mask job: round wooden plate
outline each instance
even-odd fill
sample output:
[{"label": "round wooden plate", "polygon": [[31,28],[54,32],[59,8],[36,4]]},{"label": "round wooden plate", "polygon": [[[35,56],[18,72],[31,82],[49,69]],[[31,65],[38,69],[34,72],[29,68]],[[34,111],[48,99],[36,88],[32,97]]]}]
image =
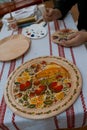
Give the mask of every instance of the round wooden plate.
[{"label": "round wooden plate", "polygon": [[24,54],[29,48],[30,46],[30,39],[21,34],[17,34],[19,35],[13,35],[5,38],[1,40],[0,41],[0,61],[9,61],[17,58]]},{"label": "round wooden plate", "polygon": [[66,59],[61,57],[53,57],[48,56],[44,57],[40,57],[35,59],[33,59],[25,63],[12,72],[9,77],[7,82],[4,94],[5,100],[9,108],[16,114],[25,118],[34,119],[43,119],[51,117],[56,115],[64,111],[74,103],[79,95],[82,88],[82,78],[80,72],[76,66],[72,63]]},{"label": "round wooden plate", "polygon": [[77,31],[78,30],[70,29],[62,29],[60,30],[59,30],[53,33],[51,37],[52,37],[52,41],[57,44],[61,44],[61,41],[65,41],[69,40],[69,36],[72,34],[76,33]]},{"label": "round wooden plate", "polygon": [[47,30],[44,28],[46,27],[44,27],[39,24],[34,24],[30,26],[23,29],[22,32],[24,35],[32,39],[39,39],[45,37],[47,34]]}]

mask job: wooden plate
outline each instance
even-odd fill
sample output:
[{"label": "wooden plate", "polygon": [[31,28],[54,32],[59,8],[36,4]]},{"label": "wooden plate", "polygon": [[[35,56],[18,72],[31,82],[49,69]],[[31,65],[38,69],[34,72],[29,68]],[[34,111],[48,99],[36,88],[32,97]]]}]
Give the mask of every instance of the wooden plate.
[{"label": "wooden plate", "polygon": [[39,39],[45,37],[47,34],[47,30],[44,28],[46,27],[44,27],[39,24],[34,24],[30,26],[23,29],[22,32],[24,35],[32,39]]},{"label": "wooden plate", "polygon": [[9,61],[17,58],[24,54],[29,48],[30,46],[30,39],[24,36],[24,35],[19,34],[17,35],[13,35],[5,38],[0,41],[0,61]]},{"label": "wooden plate", "polygon": [[25,118],[34,119],[43,119],[51,117],[56,115],[64,111],[74,103],[79,95],[82,87],[82,78],[80,73],[77,67],[72,63],[66,59],[65,59],[61,57],[52,57],[46,56],[48,57],[41,57],[34,59],[31,60],[25,63],[12,72],[8,79],[5,90],[4,94],[5,100],[9,108],[16,114]]},{"label": "wooden plate", "polygon": [[52,41],[57,44],[60,44],[62,42],[60,41],[65,41],[69,40],[69,36],[72,34],[73,34],[77,32],[77,30],[71,29],[61,29],[63,30],[59,30],[53,33],[52,36]]}]

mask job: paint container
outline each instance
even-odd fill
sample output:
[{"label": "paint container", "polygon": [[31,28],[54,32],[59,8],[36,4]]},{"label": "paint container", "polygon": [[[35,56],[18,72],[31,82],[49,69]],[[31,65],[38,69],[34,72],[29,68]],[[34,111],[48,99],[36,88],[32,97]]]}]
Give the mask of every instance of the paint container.
[{"label": "paint container", "polygon": [[17,22],[15,18],[9,18],[7,21],[7,25],[9,30],[13,30],[16,31],[18,29]]}]

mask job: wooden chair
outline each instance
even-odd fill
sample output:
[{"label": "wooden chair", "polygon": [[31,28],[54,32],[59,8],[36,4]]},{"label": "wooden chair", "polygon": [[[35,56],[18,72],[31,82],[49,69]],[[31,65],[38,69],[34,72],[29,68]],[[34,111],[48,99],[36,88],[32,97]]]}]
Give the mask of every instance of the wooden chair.
[{"label": "wooden chair", "polygon": [[14,11],[28,6],[36,4],[39,4],[43,2],[43,0],[12,0],[12,2],[6,2],[2,4],[0,4],[0,17],[1,17],[5,14],[9,12],[9,8],[11,11]]},{"label": "wooden chair", "polygon": [[36,4],[42,3],[42,0],[13,0],[13,1],[15,5],[15,9],[18,10],[16,9],[20,9],[24,7],[25,7]]},{"label": "wooden chair", "polygon": [[16,9],[15,8],[14,2],[7,2],[0,4],[0,17],[1,17],[5,14],[9,12],[9,7],[11,11],[12,9],[12,11]]}]

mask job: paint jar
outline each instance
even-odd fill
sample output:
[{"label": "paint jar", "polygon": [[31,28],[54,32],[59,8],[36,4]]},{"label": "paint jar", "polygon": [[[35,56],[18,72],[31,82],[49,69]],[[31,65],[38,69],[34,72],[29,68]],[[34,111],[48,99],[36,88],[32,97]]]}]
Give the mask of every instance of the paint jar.
[{"label": "paint jar", "polygon": [[7,29],[12,30],[16,31],[18,28],[17,22],[15,18],[9,18],[7,21],[8,25],[7,23],[8,27],[9,28]]}]

